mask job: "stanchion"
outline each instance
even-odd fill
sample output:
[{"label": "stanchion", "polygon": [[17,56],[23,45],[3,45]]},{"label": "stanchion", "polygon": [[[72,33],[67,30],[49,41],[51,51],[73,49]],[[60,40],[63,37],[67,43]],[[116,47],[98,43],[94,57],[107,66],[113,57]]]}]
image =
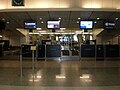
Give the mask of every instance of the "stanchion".
[{"label": "stanchion", "polygon": [[32,68],[33,76],[34,78],[35,68],[35,61],[34,54],[34,50],[32,50]]},{"label": "stanchion", "polygon": [[80,49],[79,53],[80,51],[79,56],[79,62],[81,59],[81,43],[80,45]]},{"label": "stanchion", "polygon": [[46,43],[45,45],[45,62],[46,60]]},{"label": "stanchion", "polygon": [[94,49],[95,47],[94,52],[95,52],[94,56],[95,54],[94,63],[94,74],[96,77],[96,70],[97,64],[96,66],[97,61],[96,63],[97,55],[97,45],[93,45],[95,46]]},{"label": "stanchion", "polygon": [[20,53],[20,76],[22,79],[23,75],[23,64],[22,57],[22,53]]},{"label": "stanchion", "polygon": [[38,55],[38,44],[36,44],[36,51],[35,62],[35,68],[37,68],[37,64],[36,66],[37,63]]},{"label": "stanchion", "polygon": [[33,81],[34,83],[35,71],[35,58],[34,51],[36,50],[36,46],[31,46],[32,54],[32,71],[33,77]]}]

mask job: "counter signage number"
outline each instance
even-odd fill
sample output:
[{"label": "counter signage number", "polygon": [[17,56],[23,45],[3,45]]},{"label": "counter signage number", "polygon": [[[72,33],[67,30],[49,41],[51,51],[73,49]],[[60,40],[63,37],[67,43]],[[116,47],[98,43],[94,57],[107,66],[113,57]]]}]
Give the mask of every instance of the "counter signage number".
[{"label": "counter signage number", "polygon": [[24,6],[24,0],[12,0],[12,6]]}]

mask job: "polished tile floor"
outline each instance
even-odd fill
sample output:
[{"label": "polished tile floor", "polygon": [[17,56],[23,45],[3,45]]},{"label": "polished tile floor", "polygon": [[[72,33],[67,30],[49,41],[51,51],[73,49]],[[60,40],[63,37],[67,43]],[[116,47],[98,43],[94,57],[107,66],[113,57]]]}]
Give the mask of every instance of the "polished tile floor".
[{"label": "polished tile floor", "polygon": [[30,60],[23,60],[23,73],[21,77],[20,70],[20,64],[19,60],[0,60],[0,90],[44,90],[120,90],[120,60],[107,60],[97,61],[93,59],[93,60],[84,59],[79,61],[78,60],[74,60],[68,61],[70,60],[63,61],[51,60],[43,61],[45,60],[35,61],[35,67],[33,70],[32,65],[32,61]]}]

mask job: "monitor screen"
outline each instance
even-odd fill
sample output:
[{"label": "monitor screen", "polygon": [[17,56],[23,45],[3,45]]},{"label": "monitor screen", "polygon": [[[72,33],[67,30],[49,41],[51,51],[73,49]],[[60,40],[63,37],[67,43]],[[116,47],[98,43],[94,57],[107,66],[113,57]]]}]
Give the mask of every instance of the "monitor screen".
[{"label": "monitor screen", "polygon": [[92,29],[93,27],[93,21],[80,21],[80,29]]},{"label": "monitor screen", "polygon": [[0,30],[5,29],[6,23],[4,21],[0,20]]},{"label": "monitor screen", "polygon": [[114,22],[112,22],[108,21],[110,22],[105,22],[104,24],[104,28],[107,29],[114,29],[116,27],[116,23]]},{"label": "monitor screen", "polygon": [[25,21],[24,24],[24,28],[27,29],[36,29],[37,28],[36,21]]},{"label": "monitor screen", "polygon": [[47,21],[47,28],[50,29],[59,29],[60,27],[60,21],[58,20],[51,20]]}]

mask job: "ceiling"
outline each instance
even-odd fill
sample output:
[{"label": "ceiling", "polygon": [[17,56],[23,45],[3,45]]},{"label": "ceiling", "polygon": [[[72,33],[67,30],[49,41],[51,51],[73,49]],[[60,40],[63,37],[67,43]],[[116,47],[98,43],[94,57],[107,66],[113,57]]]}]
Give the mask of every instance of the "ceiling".
[{"label": "ceiling", "polygon": [[[37,26],[38,28],[42,28],[44,31],[46,28],[46,21],[49,20],[53,19],[58,20],[59,16],[61,19],[61,28],[66,28],[70,30],[79,30],[79,23],[76,22],[79,21],[78,18],[81,18],[81,20],[90,19],[95,20],[93,21],[98,21],[96,22],[98,23],[94,24],[94,28],[101,28],[103,27],[103,23],[105,19],[108,19],[113,21],[114,20],[116,19],[114,18],[120,18],[120,12],[112,11],[21,11],[17,12],[17,11],[15,12],[0,12],[0,19],[1,19],[5,20],[7,24],[6,25],[6,29],[13,30],[15,30],[15,28],[24,28],[24,21],[27,20],[36,20],[37,22]],[[98,16],[100,19],[101,20],[97,20]],[[41,23],[42,20],[45,23]],[[116,21],[119,22],[119,21],[120,20]],[[40,19],[41,18],[43,19]]]}]

